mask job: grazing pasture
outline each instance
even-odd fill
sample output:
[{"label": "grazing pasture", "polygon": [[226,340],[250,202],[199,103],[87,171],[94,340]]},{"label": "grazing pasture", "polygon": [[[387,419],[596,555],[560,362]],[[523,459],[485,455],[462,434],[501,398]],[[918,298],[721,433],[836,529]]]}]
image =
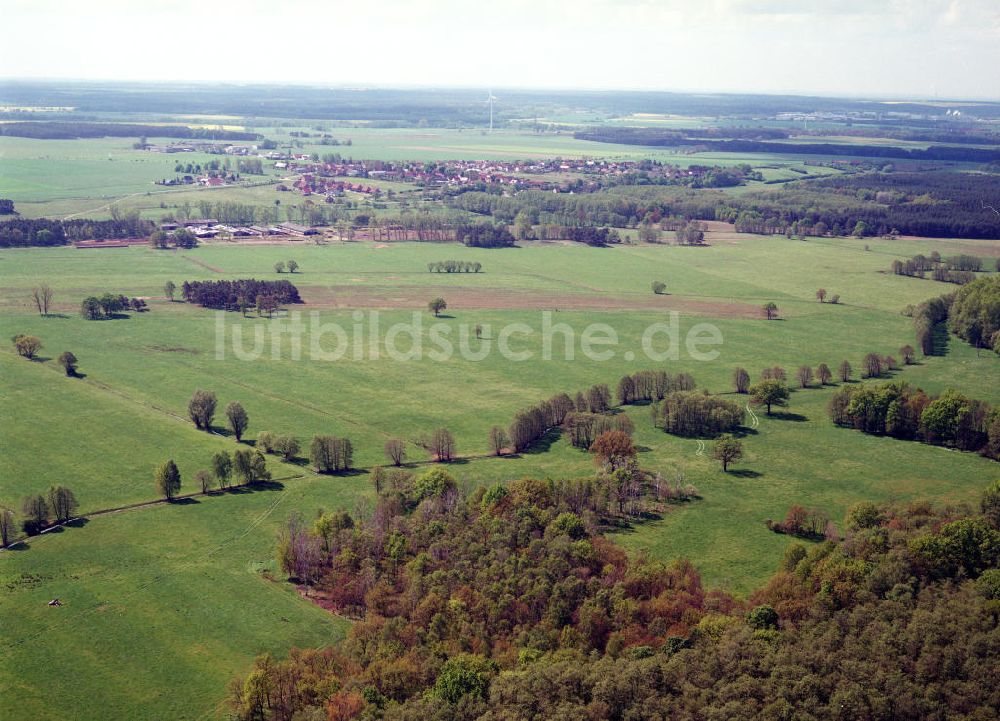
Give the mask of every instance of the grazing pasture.
[{"label": "grazing pasture", "polygon": [[[685,371],[711,393],[730,393],[733,368],[746,367],[754,379],[765,366],[836,365],[846,357],[857,370],[865,353],[894,354],[913,339],[912,322],[900,310],[955,287],[884,273],[893,258],[934,250],[956,253],[954,241],[807,240],[741,235],[716,230],[705,248],[642,245],[597,249],[566,243],[525,243],[523,248],[494,251],[431,243],[209,244],[191,251],[43,249],[4,251],[0,259],[0,337],[34,334],[45,344],[37,362],[16,357],[8,343],[0,352],[5,452],[0,457],[0,503],[16,506],[22,494],[60,482],[75,489],[84,513],[155,498],[153,470],[172,456],[183,474],[182,494],[195,490],[193,476],[219,448],[233,449],[220,409],[239,400],[250,414],[249,440],[263,430],[296,436],[305,449],[314,433],[350,437],[357,472],[319,477],[304,464],[269,460],[275,482],[256,488],[92,517],[0,554],[0,617],[17,621],[0,626],[0,695],[39,718],[55,718],[71,707],[78,716],[221,718],[227,679],[246,670],[256,652],[328,644],[341,636],[346,624],[272,579],[275,532],[293,510],[311,519],[318,508],[356,510],[374,499],[365,470],[385,461],[382,448],[388,438],[405,439],[410,464],[430,462],[421,440],[439,426],[453,431],[459,456],[449,470],[468,485],[532,476],[558,478],[593,475],[593,459],[555,431],[518,457],[488,456],[489,427],[508,424],[516,411],[561,391],[572,392],[642,369]],[[788,407],[744,430],[745,456],[725,475],[703,440],[677,438],[652,427],[646,406],[629,406],[641,466],[697,486],[701,497],[615,533],[627,548],[667,560],[683,555],[694,562],[709,585],[746,594],[768,577],[788,540],[764,527],[795,503],[822,508],[836,521],[857,499],[924,498],[970,504],[999,467],[976,455],[835,428],[825,414],[832,387],[794,391]],[[273,319],[210,311],[163,297],[166,281],[250,278],[292,280],[306,303],[288,308],[306,323],[340,324],[352,342],[355,323],[370,333],[371,312],[379,312],[378,360],[348,352],[337,361],[310,359],[308,343],[297,361],[287,332],[255,360],[239,360],[228,339],[236,328],[247,338],[259,327],[266,337],[293,317],[284,311]],[[510,361],[494,351],[485,358],[391,360],[384,331],[396,323],[409,322],[420,317],[419,342],[432,349],[435,322],[458,339],[460,326],[480,326],[494,350],[503,327],[520,322],[533,331],[511,337],[511,349],[533,353],[531,361]],[[1000,358],[951,339],[948,355],[923,359],[893,375],[934,393],[952,387],[992,403],[1000,402]],[[78,311],[82,298],[107,291],[146,298],[151,311],[114,320],[86,321]],[[642,351],[642,334],[651,324],[669,322],[674,309],[682,346],[677,360],[650,360]],[[195,430],[186,417],[187,400],[200,387],[218,394],[217,435]],[[593,360],[581,353],[580,334],[591,323],[607,323],[620,337],[610,360]],[[717,326],[723,340],[715,360],[698,362],[683,345],[687,332],[699,323]],[[554,336],[554,360],[543,360],[543,318],[574,330],[575,360],[562,358],[562,337]],[[40,318],[30,302],[31,287],[43,281],[54,288],[54,315]],[[482,273],[430,273],[426,266],[443,258],[482,262]],[[66,378],[54,359],[65,349],[78,356],[81,378]],[[765,321],[758,309],[768,300],[778,304],[781,320]],[[277,275],[274,263],[296,259],[301,272]],[[425,306],[438,295],[449,305],[437,320]],[[88,651],[87,665],[59,652],[68,645]],[[840,305],[816,302],[819,287],[842,296]],[[649,291],[654,279],[666,283],[666,296]],[[998,244],[984,242],[980,255],[995,253]],[[52,676],[74,680],[52,687]],[[320,349],[332,351],[328,334]]]}]

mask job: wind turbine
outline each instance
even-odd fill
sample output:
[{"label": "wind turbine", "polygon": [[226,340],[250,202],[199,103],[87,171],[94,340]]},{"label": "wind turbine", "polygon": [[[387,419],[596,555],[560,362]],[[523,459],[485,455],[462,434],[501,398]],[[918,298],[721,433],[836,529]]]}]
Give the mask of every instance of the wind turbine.
[{"label": "wind turbine", "polygon": [[486,102],[489,104],[489,132],[492,133],[493,127],[493,107],[494,101],[498,100],[493,94],[491,88],[488,92],[488,97]]}]

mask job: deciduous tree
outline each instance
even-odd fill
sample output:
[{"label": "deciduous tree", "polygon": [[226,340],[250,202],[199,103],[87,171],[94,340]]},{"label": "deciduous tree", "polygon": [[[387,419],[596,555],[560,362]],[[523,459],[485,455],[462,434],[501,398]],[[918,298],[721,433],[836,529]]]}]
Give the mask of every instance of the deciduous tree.
[{"label": "deciduous tree", "polygon": [[767,302],[762,308],[766,318],[770,320],[777,318],[779,310],[777,304],[773,302]]},{"label": "deciduous tree", "polygon": [[445,428],[438,428],[432,434],[429,444],[429,449],[436,461],[443,462],[449,462],[454,459],[455,451],[455,441],[450,431]]},{"label": "deciduous tree", "polygon": [[783,381],[776,380],[763,380],[753,385],[748,389],[753,403],[765,405],[767,410],[767,415],[771,414],[772,406],[785,406],[789,397],[789,390]]},{"label": "deciduous tree", "polygon": [[28,335],[19,334],[13,337],[12,340],[16,352],[21,356],[30,360],[35,358],[38,352],[43,346],[41,341],[37,337]]},{"label": "deciduous tree", "polygon": [[440,315],[441,312],[447,308],[447,303],[442,297],[438,297],[431,300],[428,304],[428,308],[436,317]]},{"label": "deciduous tree", "polygon": [[596,463],[611,472],[624,467],[631,461],[635,459],[637,452],[631,437],[623,431],[611,430],[600,434],[594,441],[589,450],[594,454]]},{"label": "deciduous tree", "polygon": [[55,522],[59,523],[63,523],[73,518],[78,509],[79,505],[72,491],[68,488],[60,485],[50,487],[47,496],[48,507]]},{"label": "deciduous tree", "polygon": [[219,486],[222,489],[228,488],[233,468],[233,461],[229,454],[223,451],[217,451],[212,458],[212,469]]},{"label": "deciduous tree", "polygon": [[12,510],[5,508],[0,508],[0,546],[6,547],[12,541],[15,534],[15,516]]},{"label": "deciduous tree", "polygon": [[845,383],[849,382],[851,378],[853,370],[849,360],[844,360],[839,366],[838,371],[841,381]]},{"label": "deciduous tree", "polygon": [[36,535],[41,532],[48,523],[49,515],[49,509],[45,498],[39,494],[31,494],[24,498],[21,505],[22,525],[24,532],[29,535]]},{"label": "deciduous tree", "polygon": [[724,472],[728,472],[728,468],[729,464],[742,458],[743,456],[743,446],[741,441],[728,433],[719,437],[714,444],[713,457],[721,462]]},{"label": "deciduous tree", "polygon": [[78,359],[76,357],[71,351],[65,351],[59,356],[58,361],[63,368],[67,376],[72,377],[76,376],[77,372]]},{"label": "deciduous tree", "polygon": [[493,426],[489,433],[489,447],[497,457],[502,455],[509,442],[509,440],[505,430],[498,426]]},{"label": "deciduous tree", "polygon": [[173,499],[178,493],[181,487],[181,476],[179,470],[173,460],[169,459],[158,468],[155,475],[156,487],[159,494],[169,501]]},{"label": "deciduous tree", "polygon": [[386,457],[391,461],[394,466],[401,466],[406,458],[406,444],[402,439],[392,438],[385,442],[384,450]]},{"label": "deciduous tree", "polygon": [[249,419],[247,413],[240,403],[235,401],[230,403],[226,406],[225,413],[227,420],[228,426],[238,443],[242,440],[243,435],[247,428]]},{"label": "deciduous tree", "polygon": [[750,375],[744,368],[739,367],[734,370],[733,378],[734,390],[740,394],[747,394],[750,384]]},{"label": "deciduous tree", "polygon": [[832,379],[832,373],[828,365],[824,363],[820,363],[817,368],[816,374],[818,379],[822,385],[828,385]]},{"label": "deciduous tree", "polygon": [[194,423],[196,428],[208,431],[211,430],[211,425],[217,405],[217,399],[213,392],[197,389],[188,403],[188,410],[189,416]]}]

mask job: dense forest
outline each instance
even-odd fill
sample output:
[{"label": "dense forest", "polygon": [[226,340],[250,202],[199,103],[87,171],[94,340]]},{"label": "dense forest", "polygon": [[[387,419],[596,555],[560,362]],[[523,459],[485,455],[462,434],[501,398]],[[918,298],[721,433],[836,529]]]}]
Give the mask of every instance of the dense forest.
[{"label": "dense forest", "polygon": [[768,234],[779,233],[826,235],[884,235],[893,232],[931,237],[1000,238],[1000,215],[992,209],[1000,192],[1000,176],[933,171],[927,172],[879,172],[837,175],[826,179],[806,180],[774,190],[753,191],[734,196],[707,189],[696,190],[676,187],[620,186],[591,193],[566,194],[529,190],[510,196],[473,191],[446,198],[446,203],[453,208],[492,217],[498,222],[513,223],[522,211],[533,223],[577,227],[600,226],[629,227],[678,219],[719,220],[735,223],[737,231]]},{"label": "dense forest", "polygon": [[843,535],[830,523],[821,543],[789,545],[771,581],[744,601],[705,588],[690,563],[634,560],[602,536],[584,483],[523,480],[462,495],[448,475],[436,469],[413,485],[386,489],[374,513],[360,519],[343,512],[321,514],[311,526],[297,515],[289,519],[278,543],[282,568],[333,609],[357,618],[344,642],[321,650],[295,650],[284,660],[260,656],[251,672],[231,685],[231,703],[237,718],[246,720],[353,719],[424,721],[564,719],[903,719],[996,719],[1000,706],[995,674],[1000,658],[1000,482],[987,489],[978,508],[934,506],[919,502],[891,506],[862,503],[847,513]]},{"label": "dense forest", "polygon": [[79,240],[102,239],[125,239],[146,237],[156,228],[152,222],[141,218],[137,213],[130,213],[118,218],[107,220],[74,219],[68,220],[17,218],[0,222],[0,247],[57,246]]},{"label": "dense forest", "polygon": [[[598,142],[650,146],[694,146],[715,152],[783,154],[796,154],[893,159],[919,161],[935,161],[989,163],[1000,161],[1000,150],[968,147],[935,146],[911,149],[888,145],[865,145],[858,143],[798,143],[792,144],[753,139],[753,130],[678,131],[631,127],[603,127],[574,132],[574,138]],[[761,137],[769,137],[761,129]]]}]

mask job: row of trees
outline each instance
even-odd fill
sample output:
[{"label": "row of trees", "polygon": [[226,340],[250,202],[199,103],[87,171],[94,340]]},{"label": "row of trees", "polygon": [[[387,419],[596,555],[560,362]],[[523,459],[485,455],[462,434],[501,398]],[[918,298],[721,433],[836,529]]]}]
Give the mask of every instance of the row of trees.
[{"label": "row of trees", "polygon": [[470,272],[479,273],[482,268],[482,264],[478,262],[450,260],[431,262],[427,264],[428,272],[447,273],[457,273],[462,272],[466,273]]},{"label": "row of trees", "polygon": [[931,396],[902,382],[841,387],[830,399],[828,411],[834,423],[867,433],[954,447],[961,450],[978,451],[989,457],[1000,460],[1000,408],[991,408],[986,402],[968,397],[951,388],[938,396]]},{"label": "row of trees", "polygon": [[[68,522],[76,516],[79,504],[72,490],[62,485],[54,485],[44,494],[29,494],[21,500],[21,530],[28,536],[37,535],[48,528]],[[17,534],[15,513],[11,509],[0,507],[0,546],[6,547],[15,540]]]},{"label": "row of trees", "polygon": [[[220,490],[228,490],[236,486],[245,486],[269,482],[273,478],[263,454],[258,449],[236,448],[231,455],[225,451],[218,451],[211,457],[211,468],[198,470],[195,474],[195,480],[200,493],[208,494],[216,487]],[[157,493],[167,501],[171,501],[180,495],[182,484],[181,474],[176,464],[172,459],[168,459],[157,468],[154,475],[154,481]]]},{"label": "row of trees", "polygon": [[616,388],[616,398],[619,405],[623,405],[662,400],[669,393],[680,391],[690,391],[695,389],[696,385],[694,378],[690,374],[682,373],[672,375],[664,371],[643,370],[620,378]]}]

